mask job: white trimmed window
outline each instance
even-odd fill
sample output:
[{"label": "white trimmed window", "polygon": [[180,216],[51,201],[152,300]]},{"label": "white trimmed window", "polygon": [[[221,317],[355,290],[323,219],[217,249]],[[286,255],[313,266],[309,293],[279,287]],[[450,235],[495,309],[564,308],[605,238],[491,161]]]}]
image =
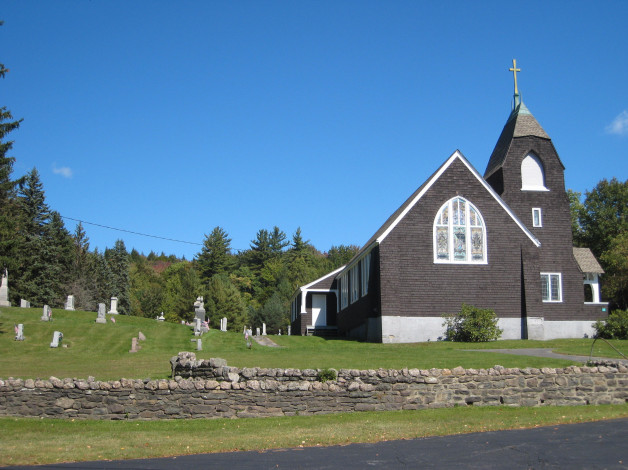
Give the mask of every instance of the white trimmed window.
[{"label": "white trimmed window", "polygon": [[356,302],[359,298],[359,289],[360,285],[359,278],[359,266],[357,263],[350,269],[351,303]]},{"label": "white trimmed window", "polygon": [[561,273],[541,273],[542,302],[562,302],[562,278]]},{"label": "white trimmed window", "polygon": [[545,177],[542,163],[538,157],[532,153],[529,153],[523,160],[521,166],[522,190],[531,191],[548,191],[545,185]]},{"label": "white trimmed window", "polygon": [[455,197],[444,204],[439,210],[434,222],[434,234],[433,238],[434,254],[434,263],[446,263],[487,264],[487,249],[485,224],[480,213],[474,205],[462,197]]},{"label": "white trimmed window", "polygon": [[542,227],[542,212],[541,208],[534,208],[532,209],[533,227]]},{"label": "white trimmed window", "polygon": [[348,304],[348,290],[347,273],[345,273],[340,277],[341,289],[341,294],[340,298],[341,304],[341,309],[347,308]]},{"label": "white trimmed window", "polygon": [[370,263],[371,253],[367,253],[361,261],[360,266],[361,264],[361,290],[362,296],[368,295],[368,288],[370,272]]}]

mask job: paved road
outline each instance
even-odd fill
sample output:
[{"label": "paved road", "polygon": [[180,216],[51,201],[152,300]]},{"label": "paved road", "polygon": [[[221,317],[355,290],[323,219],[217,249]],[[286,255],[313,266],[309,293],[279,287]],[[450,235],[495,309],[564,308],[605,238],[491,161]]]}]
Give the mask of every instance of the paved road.
[{"label": "paved road", "polygon": [[372,468],[406,469],[410,468],[473,469],[628,469],[628,419],[613,420],[529,429],[479,433],[367,444],[357,444],[319,448],[284,449],[261,452],[240,452],[183,456],[174,458],[59,464],[29,468],[61,469],[124,469],[128,470],[201,469],[331,469],[340,468],[344,470]]},{"label": "paved road", "polygon": [[[480,352],[494,352],[506,354],[521,355],[541,357],[563,359],[581,362],[585,363],[589,360],[589,356],[585,356],[569,355],[556,353],[550,348],[527,348],[523,349],[485,349],[469,350],[467,351]],[[628,365],[628,360],[624,359],[613,359],[598,357],[592,357],[592,361],[607,361],[620,362]]]}]

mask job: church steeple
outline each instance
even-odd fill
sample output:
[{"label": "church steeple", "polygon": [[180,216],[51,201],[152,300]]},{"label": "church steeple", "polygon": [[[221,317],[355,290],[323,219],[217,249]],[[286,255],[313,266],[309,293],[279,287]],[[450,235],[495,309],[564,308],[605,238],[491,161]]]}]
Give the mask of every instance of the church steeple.
[{"label": "church steeple", "polygon": [[517,68],[515,59],[513,59],[513,67],[508,70],[514,74],[514,93],[513,108],[504,127],[490,158],[483,178],[487,179],[501,168],[505,162],[507,156],[512,145],[513,139],[525,137],[537,137],[551,141],[550,137],[541,126],[523,102],[518,89],[517,74],[521,69]]}]

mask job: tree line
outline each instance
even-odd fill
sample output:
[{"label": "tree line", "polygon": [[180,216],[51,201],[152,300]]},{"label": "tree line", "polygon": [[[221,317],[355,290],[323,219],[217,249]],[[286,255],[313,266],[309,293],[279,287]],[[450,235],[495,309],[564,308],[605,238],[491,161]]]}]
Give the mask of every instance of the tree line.
[{"label": "tree line", "polygon": [[[290,238],[278,227],[259,230],[246,250],[234,254],[227,231],[218,226],[205,236],[201,249],[191,261],[163,254],[128,252],[122,239],[102,252],[90,250],[89,239],[80,222],[72,234],[66,229],[61,215],[47,206],[43,185],[36,167],[25,175],[14,179],[12,173],[15,158],[9,155],[13,142],[6,137],[21,125],[23,119],[14,119],[7,107],[0,107],[0,269],[10,271],[10,301],[17,305],[22,297],[35,305],[62,306],[67,294],[74,294],[76,308],[94,311],[101,302],[107,304],[112,296],[118,297],[118,311],[131,315],[154,317],[163,311],[168,322],[190,321],[193,317],[193,302],[202,295],[213,327],[217,326],[218,318],[227,317],[229,330],[241,331],[244,326],[259,326],[263,321],[271,333],[289,325],[290,300],[297,287],[313,280],[348,262],[359,251],[357,246],[333,246],[327,253],[321,252],[305,239],[299,228]],[[574,244],[591,248],[605,270],[602,280],[602,292],[613,308],[624,309],[628,308],[628,181],[613,180],[601,180],[583,199],[580,193],[569,191]],[[9,71],[0,63],[0,79]]]}]

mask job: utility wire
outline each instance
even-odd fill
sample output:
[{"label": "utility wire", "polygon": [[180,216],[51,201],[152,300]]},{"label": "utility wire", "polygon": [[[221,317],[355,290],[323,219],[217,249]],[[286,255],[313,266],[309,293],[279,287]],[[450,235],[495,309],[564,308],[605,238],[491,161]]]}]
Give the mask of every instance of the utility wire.
[{"label": "utility wire", "polygon": [[153,238],[175,242],[187,244],[203,246],[201,243],[192,242],[180,240],[164,237],[153,235],[141,233],[124,229],[117,228],[95,223],[89,222],[82,220],[64,216],[61,216],[62,218],[78,222],[112,230]]}]

